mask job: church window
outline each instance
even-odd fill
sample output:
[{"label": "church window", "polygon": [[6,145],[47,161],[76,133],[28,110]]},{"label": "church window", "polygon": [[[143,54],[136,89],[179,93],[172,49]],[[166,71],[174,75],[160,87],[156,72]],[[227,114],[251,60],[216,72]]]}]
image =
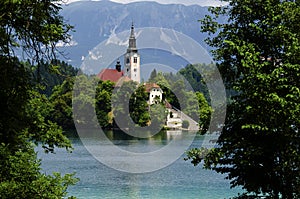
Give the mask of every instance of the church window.
[{"label": "church window", "polygon": [[134,71],[135,72],[138,70],[135,68]]},{"label": "church window", "polygon": [[130,59],[128,57],[126,60],[127,65],[129,62],[130,64]]},{"label": "church window", "polygon": [[134,63],[137,63],[137,57],[134,57]]}]

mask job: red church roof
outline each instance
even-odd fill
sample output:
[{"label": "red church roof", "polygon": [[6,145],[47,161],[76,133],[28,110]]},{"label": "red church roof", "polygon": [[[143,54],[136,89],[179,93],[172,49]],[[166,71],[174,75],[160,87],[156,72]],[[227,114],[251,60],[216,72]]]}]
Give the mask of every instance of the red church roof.
[{"label": "red church roof", "polygon": [[123,71],[119,71],[115,69],[104,69],[97,75],[101,80],[105,81],[109,80],[115,83],[117,83],[120,78],[124,75]]}]

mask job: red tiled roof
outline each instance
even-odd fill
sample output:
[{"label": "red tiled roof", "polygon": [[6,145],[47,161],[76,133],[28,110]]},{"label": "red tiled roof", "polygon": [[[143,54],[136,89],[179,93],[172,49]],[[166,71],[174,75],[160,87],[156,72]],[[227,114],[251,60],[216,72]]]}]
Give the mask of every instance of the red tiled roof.
[{"label": "red tiled roof", "polygon": [[153,88],[160,88],[160,86],[155,83],[146,83],[144,84],[146,92],[151,92],[149,91]]},{"label": "red tiled roof", "polygon": [[123,71],[120,71],[120,72],[115,69],[104,69],[97,75],[101,80],[105,81],[109,80],[115,83],[118,82],[119,79],[124,75]]}]

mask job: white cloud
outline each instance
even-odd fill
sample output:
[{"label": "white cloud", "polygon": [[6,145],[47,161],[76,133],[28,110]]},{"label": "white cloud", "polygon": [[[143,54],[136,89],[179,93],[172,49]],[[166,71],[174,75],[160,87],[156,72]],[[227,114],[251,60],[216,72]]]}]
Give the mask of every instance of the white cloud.
[{"label": "white cloud", "polygon": [[[135,2],[144,1],[155,1],[162,4],[176,4],[193,5],[208,6],[212,6],[225,5],[225,3],[218,0],[184,0],[186,1],[180,0],[111,0],[111,1],[119,3],[123,3],[123,4]],[[100,0],[63,0],[63,2],[70,3],[78,1],[102,1]]]}]

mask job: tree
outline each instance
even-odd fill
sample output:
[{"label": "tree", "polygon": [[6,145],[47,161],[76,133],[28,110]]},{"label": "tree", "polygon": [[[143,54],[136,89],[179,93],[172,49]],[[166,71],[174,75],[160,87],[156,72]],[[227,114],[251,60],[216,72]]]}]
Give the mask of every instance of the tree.
[{"label": "tree", "polygon": [[[46,199],[61,198],[65,197],[67,193],[66,191],[69,185],[75,184],[77,180],[71,174],[67,174],[64,176],[62,176],[58,173],[54,173],[53,176],[43,174],[40,170],[40,162],[37,158],[36,154],[28,142],[27,146],[23,145],[19,151],[12,153],[8,146],[1,143],[0,148],[0,157],[1,168],[0,173],[1,177],[0,190],[0,197],[4,199],[17,198],[31,198],[35,199],[46,198]],[[70,199],[75,197],[69,197]]]},{"label": "tree", "polygon": [[153,130],[159,130],[163,128],[166,122],[166,120],[168,112],[165,107],[162,103],[157,103],[159,104],[152,104],[150,108],[150,112],[151,124]]},{"label": "tree", "polygon": [[147,102],[148,98],[148,94],[145,89],[145,87],[144,85],[140,85],[131,96],[129,102],[129,108],[130,116],[134,122],[140,126],[147,126],[150,119],[150,116],[148,110],[148,106]]},{"label": "tree", "polygon": [[148,96],[143,85],[138,87],[137,82],[131,81],[126,82],[125,80],[123,84],[112,97],[114,118],[117,122],[120,128],[126,128],[130,127],[129,118],[131,117],[132,121],[136,124],[140,126],[146,126],[150,120],[150,116],[148,112],[148,106],[147,102]]},{"label": "tree", "polygon": [[197,92],[198,91],[204,93],[205,97],[209,100],[209,96],[207,88],[200,73],[198,69],[202,67],[206,67],[208,66],[204,63],[202,64],[194,64],[196,65],[189,64],[185,67],[181,69],[180,69],[178,73],[184,77],[189,83],[193,89],[193,90]]},{"label": "tree", "polygon": [[95,79],[96,77],[83,74],[76,76],[76,79],[74,83],[73,92],[72,105],[73,109],[73,115],[74,123],[78,126],[76,127],[85,128],[95,128],[98,122],[97,115],[95,112],[96,102],[95,90],[97,90],[98,80],[99,79]]},{"label": "tree", "polygon": [[130,113],[129,110],[129,101],[131,96],[136,88],[137,85],[136,82],[130,81],[124,81],[122,85],[118,89],[112,96],[112,99],[114,120],[116,123],[118,128],[128,128],[130,123],[129,122]]},{"label": "tree", "polygon": [[196,94],[198,102],[199,108],[198,107],[199,123],[199,129],[203,135],[204,134],[207,133],[209,127],[212,111],[213,111],[211,105],[210,107],[203,93],[197,92],[196,93]]},{"label": "tree", "polygon": [[48,116],[50,120],[56,123],[60,126],[65,130],[75,129],[73,117],[72,104],[72,94],[74,82],[74,77],[69,77],[71,78],[68,78],[60,85],[55,86],[52,91],[52,95],[49,98],[52,108]]},{"label": "tree", "polygon": [[60,85],[68,78],[73,77],[77,75],[79,71],[79,69],[75,68],[63,61],[57,60],[51,60],[51,63],[46,62],[42,60],[42,62],[36,65],[33,69],[34,80],[35,79],[39,79],[40,80],[39,84],[44,87],[40,90],[40,92],[49,96],[52,94],[52,91],[55,86]]},{"label": "tree", "polygon": [[[299,101],[300,91],[300,35],[299,31],[300,25],[300,1],[261,0],[251,1],[230,0],[227,6],[222,7],[210,8],[212,16],[208,16],[202,20],[202,31],[215,35],[207,41],[210,46],[214,47],[213,54],[224,79],[228,89],[235,91],[228,106],[228,116],[224,127],[218,141],[219,147],[211,150],[205,158],[205,166],[221,173],[226,173],[233,187],[242,186],[247,192],[237,198],[263,197],[268,198],[282,199],[300,198],[300,172],[299,168],[300,162],[300,134],[299,130],[300,124],[300,105]],[[227,16],[228,21],[224,24],[216,22],[219,16]],[[197,165],[202,155],[189,155]]]},{"label": "tree", "polygon": [[153,70],[150,75],[148,82],[156,82],[154,81],[157,75],[157,73],[156,69],[153,69]]},{"label": "tree", "polygon": [[26,70],[24,65],[15,58],[8,59],[5,57],[1,57],[0,62],[0,77],[2,80],[0,83],[2,89],[0,93],[1,99],[0,108],[1,106],[0,121],[0,160],[1,164],[0,175],[1,180],[0,185],[0,198],[44,198],[65,197],[67,186],[75,183],[77,181],[68,174],[62,177],[58,174],[54,174],[53,176],[40,174],[40,161],[38,160],[34,151],[33,144],[41,143],[46,152],[53,152],[55,146],[71,149],[71,143],[62,133],[62,129],[52,122],[47,119],[51,107],[49,102],[45,95],[39,93],[31,88],[30,74]]},{"label": "tree", "polygon": [[96,91],[96,97],[95,95],[96,102],[96,106],[95,106],[97,118],[98,118],[99,124],[102,128],[107,128],[112,126],[112,113],[111,115],[112,109],[111,100],[114,83],[109,81],[99,81]]},{"label": "tree", "polygon": [[[63,177],[56,173],[51,176],[42,174],[40,170],[40,163],[34,151],[34,144],[41,143],[46,152],[53,152],[55,147],[71,148],[71,143],[62,133],[62,129],[46,118],[49,108],[49,103],[46,97],[36,91],[38,86],[32,83],[37,81],[33,80],[27,65],[20,61],[17,57],[16,53],[21,53],[30,59],[32,66],[34,62],[39,66],[43,59],[50,60],[55,57],[55,44],[59,41],[67,41],[69,38],[68,32],[72,27],[64,23],[63,19],[59,14],[60,6],[56,3],[50,0],[45,1],[33,0],[17,0],[13,1],[7,0],[2,0],[0,4],[0,69],[1,87],[0,96],[1,100],[0,107],[0,160],[1,164],[0,173],[0,198],[61,198],[66,196],[66,191],[68,186],[75,183],[76,179],[68,174]],[[39,71],[37,80],[39,83],[40,76]]]},{"label": "tree", "polygon": [[187,115],[193,119],[194,120],[198,122],[199,122],[199,106],[198,99],[196,93],[195,93],[191,91],[186,92],[185,90],[184,95],[186,99],[187,100],[183,101],[184,103],[182,111]]},{"label": "tree", "polygon": [[69,31],[73,28],[68,24],[64,23],[63,18],[58,14],[61,8],[59,3],[51,0],[42,1],[38,0],[18,0],[12,1],[8,0],[4,0],[0,2],[1,21],[0,34],[1,39],[0,44],[0,51],[1,55],[9,57],[15,56],[16,50],[22,50],[30,60],[32,65],[36,62],[39,63],[43,60],[50,60],[55,57],[55,46],[58,41],[67,42],[70,40]]},{"label": "tree", "polygon": [[178,109],[183,110],[187,108],[187,104],[185,102],[187,101],[186,90],[186,85],[183,79],[178,79],[178,80],[172,83],[171,85],[172,91],[175,95],[175,99],[172,100],[172,105],[176,107]]}]

